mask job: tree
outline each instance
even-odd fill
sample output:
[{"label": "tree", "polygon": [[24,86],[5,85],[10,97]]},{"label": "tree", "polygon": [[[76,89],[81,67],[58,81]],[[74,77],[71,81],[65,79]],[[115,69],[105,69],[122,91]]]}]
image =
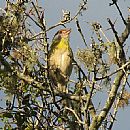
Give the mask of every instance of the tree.
[{"label": "tree", "polygon": [[[87,0],[83,0],[80,4],[79,9],[75,15],[72,18],[69,11],[63,11],[63,19],[53,26],[47,28],[46,23],[45,12],[43,8],[38,5],[38,1],[35,2],[31,1],[19,0],[12,2],[7,0],[5,9],[0,9],[0,77],[0,87],[3,92],[10,97],[10,100],[6,100],[6,107],[0,107],[0,117],[2,122],[4,123],[3,128],[6,129],[30,130],[35,129],[56,129],[60,130],[64,129],[77,130],[88,130],[107,129],[111,130],[116,119],[116,115],[119,109],[128,105],[129,103],[130,94],[126,88],[130,86],[128,82],[130,65],[129,56],[127,52],[128,45],[125,46],[126,40],[130,33],[130,17],[124,18],[116,0],[112,0],[111,6],[115,6],[119,12],[120,17],[125,26],[125,28],[120,36],[119,36],[114,23],[110,18],[107,19],[114,37],[112,41],[107,38],[100,23],[96,22],[89,23],[92,27],[92,31],[96,34],[95,37],[91,37],[91,47],[86,42],[85,35],[82,31],[78,17],[87,10]],[[75,20],[76,26],[86,46],[86,49],[79,49],[76,56],[72,59],[75,72],[73,75],[77,76],[74,82],[70,81],[67,86],[68,92],[62,92],[56,91],[56,87],[49,78],[48,57],[49,44],[47,35],[49,31],[59,26],[65,26]],[[93,98],[97,95],[99,91],[107,92],[107,98],[104,106],[100,106],[96,108],[93,102]],[[37,28],[38,33],[36,34],[33,29],[34,24]],[[82,65],[79,65],[79,63],[84,65],[84,70]],[[105,90],[103,86],[107,86]]]}]

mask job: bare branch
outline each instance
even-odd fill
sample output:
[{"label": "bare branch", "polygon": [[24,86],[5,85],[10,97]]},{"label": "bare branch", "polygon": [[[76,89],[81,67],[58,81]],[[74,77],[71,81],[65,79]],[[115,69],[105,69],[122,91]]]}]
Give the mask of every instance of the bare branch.
[{"label": "bare branch", "polygon": [[96,81],[104,79],[109,77],[115,74],[121,70],[123,70],[127,67],[129,67],[130,63],[130,61],[127,62],[127,63],[123,65],[115,71],[110,74],[107,75],[103,77],[96,77],[95,81],[96,79]]},{"label": "bare branch", "polygon": [[117,0],[112,0],[113,3],[108,4],[111,6],[111,5],[115,5],[122,19],[124,24],[127,25],[127,24],[120,9],[117,3]]},{"label": "bare branch", "polygon": [[90,124],[90,129],[88,130],[91,130],[98,129],[100,126],[102,122],[106,117],[115,99],[117,94],[117,91],[121,83],[121,81],[124,75],[124,71],[119,71],[117,74],[117,75],[114,81],[111,89],[107,100],[104,107],[103,108],[99,115],[93,119],[91,126]]},{"label": "bare branch", "polygon": [[87,44],[84,36],[81,29],[78,19],[76,17],[76,22],[77,28],[86,46],[87,46]]},{"label": "bare branch", "polygon": [[107,19],[111,27],[114,34],[119,45],[122,46],[122,43],[121,43],[119,38],[118,35],[117,31],[115,30],[114,25],[108,17]]},{"label": "bare branch", "polygon": [[118,110],[120,100],[122,97],[125,87],[127,81],[127,77],[125,77],[124,80],[122,88],[119,96],[116,102],[116,105],[115,105],[113,114],[111,115],[112,117],[110,125],[108,129],[110,129],[111,130],[113,126],[114,122],[116,119],[116,117]]}]

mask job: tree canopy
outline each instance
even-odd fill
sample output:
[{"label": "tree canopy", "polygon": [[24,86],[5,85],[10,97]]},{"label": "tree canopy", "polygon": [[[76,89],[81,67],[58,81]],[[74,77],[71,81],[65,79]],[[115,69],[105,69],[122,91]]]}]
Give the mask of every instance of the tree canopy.
[{"label": "tree canopy", "polygon": [[[87,43],[85,35],[82,31],[82,27],[80,25],[79,17],[83,17],[82,13],[87,13],[88,8],[87,8],[89,0],[82,0],[79,4],[79,8],[73,17],[70,11],[67,10],[63,11],[63,15],[60,21],[52,26],[48,27],[46,25],[46,16],[45,18],[46,11],[39,5],[38,1],[28,0],[15,0],[17,1],[5,0],[6,4],[4,8],[0,8],[0,87],[1,93],[3,93],[10,98],[1,100],[5,100],[5,106],[0,106],[0,119],[3,123],[0,128],[11,130],[19,129],[20,130],[62,130],[99,130],[97,129],[111,130],[116,120],[119,121],[116,117],[117,113],[120,108],[124,108],[129,105],[130,94],[128,90],[130,86],[129,79],[130,70],[129,47],[126,43],[130,33],[130,16],[124,17],[120,8],[117,0],[112,0],[109,6],[115,6],[124,26],[121,35],[119,35],[116,26],[116,21],[113,22],[110,18],[107,18],[109,29],[114,36],[112,40],[107,37],[100,23],[96,21],[88,23],[92,27],[91,33],[96,34],[91,37],[91,44]],[[56,88],[50,79],[49,75],[48,60],[48,53],[50,45],[48,41],[48,32],[58,27],[66,28],[68,23],[69,24],[74,21],[77,29],[85,45],[84,49],[79,48],[73,59],[73,72],[72,76],[77,77],[72,80],[70,79],[66,87],[68,91],[66,92],[62,92],[56,91]],[[104,106],[100,106],[100,102],[94,105],[93,98],[100,93],[98,92],[106,93],[106,99],[104,99]],[[38,29],[33,28],[34,24]],[[128,7],[128,12],[130,12],[130,7]]]}]

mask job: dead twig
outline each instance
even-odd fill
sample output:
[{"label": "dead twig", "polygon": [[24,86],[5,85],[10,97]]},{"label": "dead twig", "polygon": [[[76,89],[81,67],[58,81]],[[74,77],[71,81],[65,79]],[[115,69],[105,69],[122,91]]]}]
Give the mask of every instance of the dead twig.
[{"label": "dead twig", "polygon": [[77,28],[86,46],[87,46],[87,44],[84,36],[81,29],[78,19],[76,17],[76,22]]}]

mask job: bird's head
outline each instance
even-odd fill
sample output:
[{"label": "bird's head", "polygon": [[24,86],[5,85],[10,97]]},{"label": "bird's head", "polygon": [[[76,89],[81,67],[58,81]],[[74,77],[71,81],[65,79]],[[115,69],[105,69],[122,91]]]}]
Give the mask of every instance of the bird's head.
[{"label": "bird's head", "polygon": [[71,29],[70,28],[66,29],[68,28],[64,29],[62,29],[57,32],[54,36],[53,40],[60,41],[63,37],[65,39],[69,39],[69,34],[71,33]]},{"label": "bird's head", "polygon": [[[60,48],[64,48],[69,46],[69,34],[71,33],[71,29],[69,29],[65,28],[67,29],[62,29],[60,30],[54,35],[51,46],[51,49],[53,49],[58,46]],[[64,47],[64,45],[65,45],[65,46]]]}]

